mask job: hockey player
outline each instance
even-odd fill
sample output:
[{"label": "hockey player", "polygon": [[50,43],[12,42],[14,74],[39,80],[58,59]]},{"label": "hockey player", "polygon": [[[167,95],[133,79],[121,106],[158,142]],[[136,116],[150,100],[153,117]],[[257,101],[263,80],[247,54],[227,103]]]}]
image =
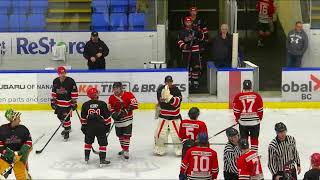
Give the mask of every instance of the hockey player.
[{"label": "hockey player", "polygon": [[228,138],[228,142],[224,150],[224,179],[229,180],[238,180],[238,174],[237,161],[241,154],[241,151],[239,145],[239,134],[237,130],[233,128],[229,128],[226,130],[226,134]]},{"label": "hockey player", "polygon": [[181,61],[181,66],[183,67],[187,67],[189,70],[189,76],[190,86],[197,88],[199,87],[199,78],[201,74],[202,66],[201,68],[200,51],[201,38],[203,37],[203,33],[197,30],[192,28],[192,19],[191,17],[187,17],[184,19],[185,27],[179,34],[178,41],[178,45],[182,52]]},{"label": "hockey player", "polygon": [[175,143],[174,147],[175,149],[175,154],[180,157],[182,153],[182,147],[181,142],[179,138],[179,129],[181,118],[180,111],[180,107],[182,99],[182,95],[180,90],[174,85],[173,86],[173,81],[172,76],[165,76],[165,85],[160,86],[157,91],[157,95],[158,103],[160,107],[159,120],[158,126],[155,135],[155,142],[154,153],[161,156],[166,153],[167,145],[164,143],[168,143],[168,136],[170,135],[173,143]]},{"label": "hockey player", "polygon": [[180,126],[179,130],[179,134],[180,140],[181,140],[183,145],[182,154],[182,158],[183,158],[187,150],[191,147],[195,145],[195,141],[197,140],[198,134],[202,132],[208,134],[206,124],[202,121],[198,120],[198,118],[200,114],[200,110],[196,107],[193,107],[189,110],[188,115],[190,119],[182,120]]},{"label": "hockey player", "polygon": [[137,100],[133,94],[133,93],[125,91],[123,91],[123,87],[121,82],[115,82],[113,85],[113,92],[114,94],[109,97],[109,104],[111,108],[111,112],[115,112],[113,118],[115,120],[115,124],[116,134],[119,139],[122,150],[118,154],[122,156],[126,159],[129,159],[129,151],[130,139],[132,135],[133,112],[133,110],[138,109],[138,104]]},{"label": "hockey player", "polygon": [[257,10],[259,14],[258,21],[258,32],[259,36],[258,45],[259,47],[263,47],[264,46],[263,42],[266,38],[270,36],[271,32],[271,25],[273,22],[273,15],[275,12],[275,8],[273,4],[273,0],[259,0],[256,5],[256,10]]},{"label": "hockey player", "polygon": [[63,135],[65,140],[69,140],[69,134],[71,129],[71,125],[70,116],[67,117],[65,121],[64,120],[71,110],[75,110],[77,107],[78,90],[75,81],[70,77],[66,76],[66,70],[63,66],[59,66],[57,70],[59,77],[55,78],[53,82],[52,93],[51,106],[55,111],[55,115],[56,113],[58,118],[63,124],[64,129],[61,134],[62,135]]},{"label": "hockey player", "polygon": [[259,156],[257,153],[257,152],[250,150],[248,140],[244,138],[239,140],[239,145],[241,149],[242,153],[237,162],[237,164],[239,175],[239,180],[261,180],[263,179],[263,175],[260,157]]},{"label": "hockey player", "polygon": [[252,151],[258,151],[258,147],[259,143],[258,139],[260,130],[260,121],[262,120],[263,116],[263,102],[261,97],[258,93],[252,92],[252,82],[249,80],[244,80],[243,83],[243,91],[235,96],[234,100],[233,101],[233,109],[236,121],[239,122],[240,137],[243,138],[247,138],[247,140],[250,135],[251,147]]},{"label": "hockey player", "polygon": [[99,91],[95,88],[89,88],[87,91],[87,95],[91,100],[87,101],[82,105],[81,116],[81,122],[82,126],[81,129],[85,136],[85,143],[84,147],[85,151],[85,161],[88,162],[89,160],[91,149],[94,142],[95,137],[97,138],[99,145],[99,150],[100,166],[105,164],[109,164],[111,162],[106,160],[106,148],[108,144],[106,134],[109,133],[110,129],[111,120],[110,113],[108,109],[107,104],[103,101],[98,100],[99,98]]},{"label": "hockey player", "polygon": [[205,179],[216,180],[218,175],[219,170],[217,154],[215,151],[208,147],[209,146],[208,135],[202,132],[198,134],[197,143],[198,145],[187,150],[185,157],[183,159],[181,166],[179,177],[180,180],[195,179]]},{"label": "hockey player", "polygon": [[[13,169],[15,176],[17,180],[27,180],[25,179],[31,180],[31,177],[28,172],[28,156],[32,148],[32,141],[31,136],[29,130],[25,126],[20,124],[21,119],[20,118],[21,113],[16,111],[12,109],[10,109],[5,112],[5,117],[10,123],[2,125],[0,128],[0,151],[1,155],[0,164],[0,173],[3,173],[13,163]],[[9,172],[5,174],[6,178],[9,174]]]},{"label": "hockey player", "polygon": [[201,40],[207,42],[209,38],[209,33],[206,22],[198,16],[198,11],[197,7],[191,7],[189,13],[190,11],[190,16],[192,20],[192,24],[193,28],[198,30],[199,31],[203,33],[203,38],[202,36]]},{"label": "hockey player", "polygon": [[320,153],[314,153],[313,155],[312,153],[310,160],[311,158],[311,170],[309,170],[309,171],[305,173],[304,178],[303,180],[319,180],[320,178]]}]

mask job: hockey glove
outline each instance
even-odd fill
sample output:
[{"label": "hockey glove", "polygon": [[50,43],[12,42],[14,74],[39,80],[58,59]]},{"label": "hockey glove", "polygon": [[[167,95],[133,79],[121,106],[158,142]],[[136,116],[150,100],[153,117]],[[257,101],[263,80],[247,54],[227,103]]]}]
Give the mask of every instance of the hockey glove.
[{"label": "hockey glove", "polygon": [[2,158],[8,163],[10,164],[14,162],[15,156],[15,155],[14,151],[9,148],[6,148],[3,152]]},{"label": "hockey glove", "polygon": [[179,180],[187,180],[187,176],[184,174],[180,173],[179,176]]},{"label": "hockey glove", "polygon": [[114,121],[119,121],[121,119],[118,112],[114,112],[114,114],[113,112],[111,116]]},{"label": "hockey glove", "polygon": [[128,112],[133,111],[135,108],[133,106],[129,105],[127,109]]},{"label": "hockey glove", "polygon": [[77,109],[78,105],[77,107],[77,103],[75,103],[71,105],[71,107],[73,111]]},{"label": "hockey glove", "polygon": [[170,92],[169,86],[167,84],[164,89],[162,91],[162,100],[163,98],[165,102],[167,103],[171,102],[170,101],[173,97]]},{"label": "hockey glove", "polygon": [[56,108],[56,100],[54,99],[49,100],[51,101],[51,107],[54,111]]},{"label": "hockey glove", "polygon": [[21,156],[20,161],[21,161],[25,164],[27,161],[28,156],[31,148],[29,145],[25,145],[25,143],[21,148],[19,152],[18,153],[19,156]]},{"label": "hockey glove", "polygon": [[85,135],[87,130],[87,125],[82,125],[81,128],[82,133]]},{"label": "hockey glove", "polygon": [[128,115],[128,110],[126,109],[122,109],[119,113],[119,117],[120,119]]}]

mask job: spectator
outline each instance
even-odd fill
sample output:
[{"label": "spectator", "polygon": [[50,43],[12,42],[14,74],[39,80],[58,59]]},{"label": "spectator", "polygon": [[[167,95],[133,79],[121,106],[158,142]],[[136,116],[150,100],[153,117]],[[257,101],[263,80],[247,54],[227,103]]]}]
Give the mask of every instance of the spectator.
[{"label": "spectator", "polygon": [[302,22],[298,21],[295,25],[295,29],[291,30],[288,34],[288,37],[286,42],[287,50],[287,67],[301,67],[301,62],[303,55],[304,54],[308,47],[308,37],[306,33],[304,31]]},{"label": "spectator", "polygon": [[231,67],[232,55],[232,34],[231,36],[228,32],[228,25],[226,24],[222,24],[220,29],[220,33],[213,39],[213,48],[212,46],[213,57],[215,64],[217,68],[229,68]]},{"label": "spectator", "polygon": [[83,55],[88,61],[87,65],[89,70],[104,69],[105,69],[106,65],[105,58],[109,53],[109,49],[105,43],[99,38],[98,33],[99,32],[93,32],[92,31],[90,40],[87,42],[84,48],[84,52]]},{"label": "spectator", "polygon": [[256,5],[256,10],[257,10],[259,14],[258,19],[258,35],[259,33],[258,47],[262,47],[264,46],[263,41],[268,37],[269,37],[273,28],[273,15],[275,11],[275,8],[273,4],[273,0],[259,0]]}]

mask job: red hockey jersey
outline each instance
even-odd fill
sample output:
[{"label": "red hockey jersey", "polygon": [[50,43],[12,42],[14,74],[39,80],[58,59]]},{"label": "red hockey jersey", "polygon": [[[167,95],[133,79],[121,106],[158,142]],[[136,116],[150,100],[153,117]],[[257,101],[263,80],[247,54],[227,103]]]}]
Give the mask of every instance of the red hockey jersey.
[{"label": "red hockey jersey", "polygon": [[269,23],[271,18],[272,18],[274,13],[275,13],[275,8],[273,2],[273,0],[259,0],[256,5],[256,9],[259,13],[259,22],[265,23]]},{"label": "red hockey jersey", "polygon": [[215,151],[208,147],[204,147],[196,146],[189,149],[184,157],[181,166],[180,173],[185,174],[186,174],[188,178],[193,179],[211,179],[209,180],[217,179],[218,174],[219,170],[217,154]]},{"label": "red hockey jersey", "polygon": [[238,94],[234,97],[233,104],[233,109],[235,117],[237,122],[239,121],[240,124],[244,126],[251,126],[258,125],[262,119],[263,117],[263,102],[261,97],[258,93],[252,92],[242,92]]},{"label": "red hockey jersey", "polygon": [[179,133],[179,138],[183,141],[187,139],[189,139],[196,140],[198,135],[200,132],[204,132],[207,134],[208,134],[207,130],[207,126],[206,125],[203,121],[197,120],[182,120],[180,124]]},{"label": "red hockey jersey", "polygon": [[[128,109],[129,105],[133,107],[133,109],[138,109],[138,104],[137,100],[133,94],[134,93],[124,91],[119,97],[114,95],[111,95],[109,98],[109,104],[111,108],[111,112],[119,112],[123,109]],[[132,111],[128,111],[128,114],[120,119],[119,121],[115,121],[116,128],[117,127],[125,127],[130,125],[131,124],[132,124],[133,117],[133,113]]]},{"label": "red hockey jersey", "polygon": [[261,163],[260,158],[257,153],[253,151],[250,151],[240,156],[237,162],[237,165],[239,173],[239,180],[248,180],[250,179],[259,180],[263,179],[263,175]]}]

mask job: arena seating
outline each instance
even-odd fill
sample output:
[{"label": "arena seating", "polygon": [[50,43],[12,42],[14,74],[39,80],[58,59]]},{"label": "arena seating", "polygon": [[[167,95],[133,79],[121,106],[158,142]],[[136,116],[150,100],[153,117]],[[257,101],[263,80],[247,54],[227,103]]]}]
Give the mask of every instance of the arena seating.
[{"label": "arena seating", "polygon": [[[91,17],[91,30],[102,31],[139,31],[144,30],[145,24],[145,14],[141,13],[137,13],[136,4],[138,0],[91,0],[91,4],[92,14],[88,16]],[[54,12],[48,9],[49,3],[53,0],[1,0],[0,7],[0,23],[1,21],[0,30],[1,32],[12,31],[24,32],[25,31],[45,31],[48,21],[47,13]]]}]

